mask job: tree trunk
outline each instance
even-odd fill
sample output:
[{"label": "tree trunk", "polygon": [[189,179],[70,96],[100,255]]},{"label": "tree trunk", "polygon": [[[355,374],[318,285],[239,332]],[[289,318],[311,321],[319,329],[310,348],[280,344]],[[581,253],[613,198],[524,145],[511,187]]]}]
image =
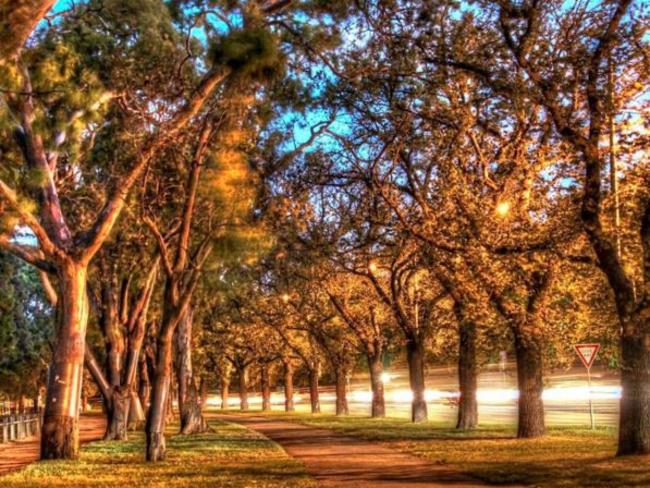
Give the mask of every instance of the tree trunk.
[{"label": "tree trunk", "polygon": [[139,360],[139,372],[140,382],[138,392],[140,403],[144,413],[148,408],[151,390],[148,367],[147,363],[147,359],[145,355],[142,355]]},{"label": "tree trunk", "polygon": [[349,411],[347,399],[346,382],[346,373],[344,369],[345,368],[337,367],[335,372],[335,376],[336,404],[336,415],[348,415]]},{"label": "tree trunk", "polygon": [[311,414],[320,413],[319,390],[319,370],[318,366],[309,369],[309,390],[310,396]]},{"label": "tree trunk", "polygon": [[643,316],[648,317],[650,310],[646,309],[644,314],[643,308],[640,313],[633,315],[629,320],[625,320],[621,340],[622,363],[621,368],[621,383],[623,394],[620,401],[619,434],[617,455],[650,454],[650,352],[648,348],[650,338],[645,331],[650,331],[650,320],[646,319],[644,324]]},{"label": "tree trunk", "polygon": [[146,461],[160,461],[165,459],[166,450],[164,434],[168,407],[171,403],[169,398],[171,390],[172,340],[173,330],[164,330],[158,337],[157,346],[156,365],[153,382],[151,403],[148,412],[145,430],[146,434]]},{"label": "tree trunk", "polygon": [[142,406],[142,404],[139,396],[134,389],[130,389],[130,397],[128,413],[128,428],[131,430],[135,430],[142,426],[146,418],[145,412]]},{"label": "tree trunk", "polygon": [[174,400],[177,400],[177,393],[173,385],[173,372],[170,377],[169,388],[169,393],[167,397],[166,410],[166,422],[170,422],[174,420],[175,413],[174,410]]},{"label": "tree trunk", "polygon": [[412,422],[417,422],[426,421],[428,417],[425,395],[425,373],[424,369],[425,357],[424,346],[423,341],[415,338],[409,338],[406,345],[409,374],[409,383],[413,396],[411,410],[411,418]]},{"label": "tree trunk", "polygon": [[203,416],[201,406],[199,399],[198,392],[193,379],[192,379],[187,389],[184,406],[181,412],[181,433],[187,435],[207,432],[209,429],[208,423]]},{"label": "tree trunk", "polygon": [[130,396],[128,391],[124,391],[120,386],[113,388],[111,398],[110,406],[108,409],[108,415],[106,432],[103,440],[125,440],[128,438],[127,429]]},{"label": "tree trunk", "polygon": [[458,370],[460,398],[459,399],[457,423],[456,428],[464,430],[475,429],[478,423],[477,381],[476,344],[476,327],[474,322],[469,321],[459,323],[459,347]]},{"label": "tree trunk", "polygon": [[203,417],[193,372],[192,361],[192,337],[193,313],[191,308],[188,309],[178,326],[176,336],[178,394],[178,401],[180,416],[180,432],[186,435],[206,432],[209,429],[207,423]]},{"label": "tree trunk", "polygon": [[370,377],[372,394],[371,411],[371,416],[374,418],[378,418],[385,417],[385,410],[384,387],[382,376],[383,372],[382,353],[377,353],[375,354],[368,354],[367,358],[370,372]]},{"label": "tree trunk", "polygon": [[249,407],[248,398],[248,370],[246,366],[244,366],[238,369],[239,383],[240,411],[248,411]]},{"label": "tree trunk", "polygon": [[79,411],[83,372],[85,339],[88,314],[88,305],[86,292],[87,270],[85,266],[68,261],[58,269],[59,287],[59,303],[57,309],[57,339],[50,365],[46,400],[41,439],[41,459],[74,459],[78,458],[79,440]]},{"label": "tree trunk", "polygon": [[267,363],[263,363],[261,366],[261,380],[262,402],[262,411],[271,411],[271,390],[269,368]]},{"label": "tree trunk", "polygon": [[543,368],[542,353],[539,338],[531,334],[522,335],[521,330],[515,332],[515,345],[519,396],[518,405],[518,438],[532,438],[544,435],[545,431],[544,408],[542,399],[543,387],[543,381],[542,376]]},{"label": "tree trunk", "polygon": [[222,378],[221,381],[221,410],[225,410],[229,408],[229,390],[230,382],[229,378]]},{"label": "tree trunk", "polygon": [[294,403],[293,371],[293,365],[289,362],[284,363],[284,383],[285,405],[285,412],[291,412],[295,410]]},{"label": "tree trunk", "polygon": [[208,384],[206,378],[203,376],[201,376],[199,389],[200,395],[200,399],[201,409],[203,410],[206,408],[208,400]]},{"label": "tree trunk", "polygon": [[88,371],[92,377],[102,397],[104,411],[108,414],[110,406],[112,393],[111,388],[105,376],[94,355],[88,346],[84,348],[85,359],[84,363]]},{"label": "tree trunk", "polygon": [[99,323],[104,335],[106,342],[106,369],[110,386],[114,389],[119,387],[122,382],[123,363],[125,348],[125,339],[119,317],[117,298],[114,290],[115,286],[109,277],[102,285],[101,290],[101,311]]}]

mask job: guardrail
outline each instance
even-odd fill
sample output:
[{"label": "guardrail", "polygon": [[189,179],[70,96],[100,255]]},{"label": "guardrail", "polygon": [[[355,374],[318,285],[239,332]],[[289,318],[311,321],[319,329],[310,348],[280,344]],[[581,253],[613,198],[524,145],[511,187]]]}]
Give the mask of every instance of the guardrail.
[{"label": "guardrail", "polygon": [[39,435],[41,422],[39,414],[17,414],[15,415],[6,415],[0,417],[0,443],[4,443],[12,441],[21,440],[30,437]]}]

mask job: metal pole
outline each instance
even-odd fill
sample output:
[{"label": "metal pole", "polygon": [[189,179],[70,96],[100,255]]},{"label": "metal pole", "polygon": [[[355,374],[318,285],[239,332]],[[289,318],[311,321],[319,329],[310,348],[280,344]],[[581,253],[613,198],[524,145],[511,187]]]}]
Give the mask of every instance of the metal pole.
[{"label": "metal pole", "polygon": [[588,384],[589,406],[591,429],[594,430],[595,428],[595,422],[593,406],[591,394],[591,383],[590,368],[587,368]]}]

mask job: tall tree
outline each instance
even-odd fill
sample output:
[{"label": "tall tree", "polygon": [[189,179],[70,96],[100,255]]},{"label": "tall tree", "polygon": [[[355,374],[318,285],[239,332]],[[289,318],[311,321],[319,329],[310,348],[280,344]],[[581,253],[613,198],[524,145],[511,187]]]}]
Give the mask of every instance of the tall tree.
[{"label": "tall tree", "polygon": [[[23,70],[8,72],[7,82],[12,88],[5,93],[4,116],[13,122],[4,128],[4,141],[11,141],[10,132],[15,135],[16,145],[7,147],[8,155],[4,160],[0,192],[5,223],[0,239],[2,247],[55,277],[58,294],[57,333],[50,372],[41,442],[41,458],[76,458],[78,454],[78,420],[88,307],[86,288],[89,263],[108,238],[127,201],[130,191],[154,156],[201,111],[213,90],[228,75],[230,68],[223,65],[210,69],[193,84],[186,99],[168,96],[178,103],[169,105],[168,117],[162,122],[153,122],[156,131],[144,130],[140,150],[132,154],[122,171],[114,173],[112,188],[99,209],[91,208],[85,218],[67,218],[61,198],[61,191],[79,191],[78,187],[65,185],[61,175],[74,173],[77,168],[101,167],[101,162],[91,156],[97,132],[109,130],[110,124],[99,127],[91,125],[93,120],[106,120],[106,105],[115,100],[117,91],[147,96],[148,90],[139,91],[142,76],[134,75],[128,84],[129,75],[107,78],[139,56],[154,54],[142,47],[157,45],[173,57],[174,43],[156,41],[166,36],[178,40],[162,2],[151,0],[134,15],[118,8],[106,11],[106,18],[99,19],[91,3],[78,6],[79,11],[89,11],[89,16],[72,16],[72,21],[53,25],[40,44],[22,55]],[[37,247],[14,240],[16,223],[29,228],[37,242]],[[147,11],[160,19],[161,30],[151,30],[145,23]],[[77,179],[77,184],[83,186],[85,180]],[[87,44],[88,38],[94,36],[94,42]],[[73,206],[68,216],[79,209]]]},{"label": "tall tree", "polygon": [[[476,43],[442,51],[439,44],[427,52],[428,62],[467,73],[489,90],[494,99],[519,100],[523,110],[531,113],[541,107],[543,120],[554,129],[550,135],[556,143],[568,146],[578,158],[579,166],[568,166],[562,174],[573,187],[582,189],[580,218],[598,266],[605,276],[614,295],[620,330],[621,356],[622,394],[618,454],[641,454],[650,452],[649,390],[650,354],[647,349],[648,269],[647,258],[650,205],[644,192],[638,192],[637,211],[632,214],[634,231],[626,248],[636,250],[627,258],[619,252],[617,228],[606,226],[602,204],[608,190],[615,188],[615,184],[604,186],[602,173],[607,163],[614,167],[612,184],[616,182],[615,154],[616,122],[628,119],[630,105],[640,105],[642,113],[647,105],[643,98],[648,77],[647,58],[647,42],[640,27],[648,17],[642,2],[622,0],[613,2],[579,2],[567,7],[561,2],[479,2],[482,7],[480,16],[463,16],[453,29],[476,39]],[[639,146],[631,144],[625,154],[618,155],[644,172]],[[487,64],[484,57],[486,53],[501,60],[498,67]],[[610,147],[605,151],[601,142],[609,131],[611,135]],[[612,77],[619,81],[612,87]],[[612,89],[617,91],[612,101]]]}]

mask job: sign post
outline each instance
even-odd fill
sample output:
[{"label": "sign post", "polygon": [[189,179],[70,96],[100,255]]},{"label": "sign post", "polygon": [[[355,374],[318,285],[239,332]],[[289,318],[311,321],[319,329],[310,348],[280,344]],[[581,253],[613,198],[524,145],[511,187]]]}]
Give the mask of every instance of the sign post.
[{"label": "sign post", "polygon": [[595,422],[594,413],[591,395],[591,380],[590,369],[594,362],[597,354],[600,348],[600,344],[593,343],[591,344],[576,344],[574,347],[579,357],[587,370],[587,374],[589,393],[589,407],[591,428],[595,430]]}]

